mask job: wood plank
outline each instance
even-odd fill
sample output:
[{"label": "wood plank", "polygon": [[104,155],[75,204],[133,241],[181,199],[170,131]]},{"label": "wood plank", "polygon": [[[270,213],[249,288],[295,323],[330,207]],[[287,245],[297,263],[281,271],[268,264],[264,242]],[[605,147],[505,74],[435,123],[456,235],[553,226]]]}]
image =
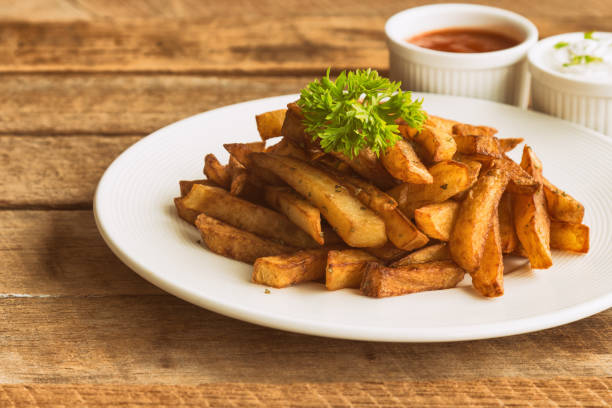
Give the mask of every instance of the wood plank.
[{"label": "wood plank", "polygon": [[458,407],[526,406],[535,407],[564,406],[579,407],[603,407],[612,404],[610,393],[612,378],[587,377],[583,378],[559,378],[540,380],[521,378],[502,379],[497,378],[469,381],[429,381],[353,383],[347,382],[326,384],[316,383],[276,384],[244,383],[201,384],[196,386],[174,385],[147,385],[133,386],[97,385],[0,385],[0,403],[10,407],[38,408],[65,406],[113,407],[130,405],[139,407],[170,406],[178,407],[215,406],[283,407],[290,405],[297,408],[328,406],[367,407],[395,406],[418,407]]},{"label": "wood plank", "polygon": [[68,137],[31,137],[0,136],[0,175],[0,207],[39,206],[39,205],[57,207],[75,205],[86,207],[91,205],[96,185],[104,170],[121,152],[141,138],[134,136],[113,138],[94,136]]},{"label": "wood plank", "polygon": [[[196,7],[193,2],[167,7],[161,4],[147,7],[125,4],[108,8],[108,2],[97,0],[44,18],[44,8],[27,16],[10,11],[5,14],[7,19],[0,27],[0,72],[158,72],[219,74],[231,73],[270,74],[287,72],[320,73],[325,67],[344,68],[367,67],[385,70],[387,66],[387,54],[383,29],[386,19],[398,10],[430,2],[423,0],[383,2],[372,8],[367,2],[342,1],[290,2],[281,6],[270,0],[262,4],[228,3],[212,6],[212,0]],[[579,6],[560,0],[535,3],[527,0],[513,1],[506,0],[495,4],[518,12],[529,18],[538,26],[543,37],[563,32],[586,30],[612,31],[612,11],[605,0],[584,0]]]},{"label": "wood plank", "polygon": [[0,296],[60,296],[64,295],[81,296],[158,294],[164,293],[141,278],[124,265],[115,257],[99,235],[91,211],[0,211]]},{"label": "wood plank", "polygon": [[100,134],[147,134],[168,124],[191,115],[222,106],[252,99],[299,92],[313,77],[286,77],[280,78],[258,77],[211,77],[156,75],[99,75],[5,75],[0,82],[0,113],[0,133],[37,134],[74,134],[83,133]]},{"label": "wood plank", "polygon": [[536,333],[497,339],[455,343],[407,344],[346,341],[286,333],[230,319],[194,306],[170,296],[107,296],[103,297],[0,298],[0,351],[1,383],[58,383],[175,384],[192,385],[215,382],[312,383],[399,381],[476,380],[489,377],[502,378],[600,377],[609,376],[612,357],[609,340],[612,326],[612,310],[569,325]]}]

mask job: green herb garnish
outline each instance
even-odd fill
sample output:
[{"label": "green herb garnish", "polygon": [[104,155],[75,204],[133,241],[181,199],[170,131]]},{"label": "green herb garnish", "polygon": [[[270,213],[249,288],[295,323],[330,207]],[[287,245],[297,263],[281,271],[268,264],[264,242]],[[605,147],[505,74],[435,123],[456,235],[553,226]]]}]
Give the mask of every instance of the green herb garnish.
[{"label": "green herb garnish", "polygon": [[304,115],[305,130],[313,139],[318,141],[325,152],[340,152],[352,159],[364,148],[370,148],[377,156],[393,145],[401,138],[396,120],[401,118],[411,127],[420,130],[427,117],[421,107],[422,100],[411,101],[411,92],[403,92],[400,87],[402,82],[391,82],[388,78],[380,77],[377,71],[372,69],[343,72],[334,81],[330,79],[330,69],[328,69],[326,75],[319,80],[315,80],[301,91],[301,97],[297,103]]},{"label": "green herb garnish", "polygon": [[584,33],[584,39],[588,39],[595,40],[593,37],[594,31],[588,31]]},{"label": "green herb garnish", "polygon": [[554,45],[554,48],[557,49],[563,48],[569,46],[569,43],[567,42],[562,42],[564,41],[560,42],[559,42]]},{"label": "green herb garnish", "polygon": [[569,63],[565,63],[564,62],[563,67],[568,67],[576,65],[593,63],[598,62],[603,62],[603,59],[601,57],[597,57],[589,55],[576,55],[571,58]]}]

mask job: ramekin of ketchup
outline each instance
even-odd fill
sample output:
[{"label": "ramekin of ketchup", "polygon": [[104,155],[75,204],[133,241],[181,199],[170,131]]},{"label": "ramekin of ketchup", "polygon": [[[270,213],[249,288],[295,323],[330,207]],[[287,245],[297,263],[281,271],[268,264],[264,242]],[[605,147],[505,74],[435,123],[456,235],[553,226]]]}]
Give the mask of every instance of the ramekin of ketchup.
[{"label": "ramekin of ketchup", "polygon": [[538,41],[538,31],[534,24],[518,14],[494,7],[466,4],[438,4],[408,9],[393,16],[387,21],[385,28],[390,55],[390,77],[395,80],[401,80],[403,89],[480,98],[527,107],[529,84],[525,61],[528,49]]}]

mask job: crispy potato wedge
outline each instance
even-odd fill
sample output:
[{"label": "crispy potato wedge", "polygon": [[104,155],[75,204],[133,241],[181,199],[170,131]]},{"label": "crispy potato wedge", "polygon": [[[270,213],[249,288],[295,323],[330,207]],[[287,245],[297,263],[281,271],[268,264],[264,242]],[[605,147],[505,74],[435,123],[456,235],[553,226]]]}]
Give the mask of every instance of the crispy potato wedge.
[{"label": "crispy potato wedge", "polygon": [[444,201],[446,202],[430,204],[419,208],[414,212],[415,222],[418,228],[431,238],[443,241],[448,241],[459,209],[460,204],[455,201]]},{"label": "crispy potato wedge", "polygon": [[308,156],[304,150],[296,145],[286,138],[282,138],[278,143],[267,148],[266,152],[275,154],[283,156],[287,156],[295,158],[301,160],[306,161],[308,160]]},{"label": "crispy potato wedge", "polygon": [[508,190],[513,193],[522,194],[530,194],[541,189],[541,184],[536,180],[519,165],[505,155],[502,155],[502,159],[496,161],[496,165],[507,173],[510,179],[508,186]]},{"label": "crispy potato wedge", "polygon": [[454,125],[459,124],[457,121],[428,114],[428,118],[426,124],[433,126],[440,129],[446,133],[451,134],[453,133],[453,129]]},{"label": "crispy potato wedge", "polygon": [[281,179],[271,172],[256,165],[250,160],[250,154],[257,152],[263,152],[265,149],[265,142],[251,142],[249,143],[231,143],[223,145],[226,150],[239,162],[247,168],[257,177],[267,184],[272,185],[277,185],[282,186],[284,184]]},{"label": "crispy potato wedge", "polygon": [[254,263],[256,259],[263,257],[295,252],[297,248],[292,247],[280,244],[276,242],[262,238],[254,234],[231,226],[204,214],[199,214],[194,222],[200,232],[203,243],[213,252],[226,257],[250,264]]},{"label": "crispy potato wedge", "polygon": [[287,109],[281,109],[279,110],[272,111],[257,115],[255,117],[258,131],[262,140],[264,141],[271,138],[277,137],[282,135],[282,132],[281,132]]},{"label": "crispy potato wedge", "polygon": [[306,134],[304,125],[303,124],[304,117],[300,107],[294,102],[287,105],[288,110],[287,111],[281,132],[282,135],[290,140],[299,147],[303,148],[306,152],[310,160],[313,160],[325,154],[324,153],[319,144],[319,143]]},{"label": "crispy potato wedge", "polygon": [[394,261],[406,255],[408,251],[395,247],[391,242],[389,242],[383,246],[379,247],[364,248],[364,250],[377,258],[381,260],[385,263]]},{"label": "crispy potato wedge", "polygon": [[518,244],[518,238],[515,231],[513,218],[512,201],[512,197],[509,192],[505,192],[502,196],[498,209],[499,227],[502,252],[505,254],[514,252]]},{"label": "crispy potato wedge", "polygon": [[354,197],[333,178],[328,174],[302,161],[288,157],[272,155],[265,153],[255,153],[250,156],[258,166],[268,169],[281,178],[295,190],[317,207],[346,243],[354,247],[363,247],[382,246],[387,240],[384,221]]},{"label": "crispy potato wedge", "polygon": [[189,222],[194,223],[193,214],[203,213],[243,230],[299,248],[315,248],[320,246],[312,238],[282,214],[234,196],[219,188],[195,184],[189,194],[184,197],[175,199],[175,204],[180,216]]},{"label": "crispy potato wedge", "polygon": [[449,247],[452,258],[459,266],[469,272],[473,272],[478,268],[484,249],[487,236],[492,222],[493,216],[497,214],[499,202],[508,182],[508,176],[503,170],[493,167],[482,175],[461,204],[449,241]]},{"label": "crispy potato wedge", "polygon": [[391,175],[397,179],[407,182],[418,184],[429,184],[433,183],[433,178],[425,166],[417,155],[409,142],[400,139],[396,144],[388,149],[385,153],[381,155],[380,159],[383,165]]},{"label": "crispy potato wedge", "polygon": [[451,256],[448,247],[447,243],[439,243],[437,244],[433,244],[415,251],[392,263],[390,266],[394,267],[430,262],[451,260]]},{"label": "crispy potato wedge", "polygon": [[466,136],[470,135],[480,137],[493,137],[497,133],[497,129],[491,127],[485,126],[478,126],[462,123],[455,123],[452,128],[452,134],[458,136]]},{"label": "crispy potato wedge", "polygon": [[364,295],[374,297],[385,297],[394,296],[425,291],[445,289],[455,287],[464,277],[464,271],[451,261],[440,261],[436,262],[432,262],[408,265],[391,268],[387,267],[375,262],[368,262],[364,268],[363,277],[360,288]]},{"label": "crispy potato wedge", "polygon": [[255,260],[252,275],[252,281],[256,283],[277,288],[281,288],[304,282],[314,281],[322,279],[325,276],[328,248],[320,248],[322,249],[304,250],[289,254],[261,257]]},{"label": "crispy potato wedge", "polygon": [[585,225],[552,220],[550,226],[550,245],[552,249],[556,249],[583,253],[587,253],[589,250],[589,227]]},{"label": "crispy potato wedge", "polygon": [[409,217],[413,217],[415,209],[433,203],[446,201],[451,197],[469,188],[472,184],[474,180],[472,171],[469,166],[463,163],[452,161],[437,163],[429,169],[430,173],[433,177],[434,183],[425,185],[419,184],[403,183],[386,192],[397,201],[402,212]]},{"label": "crispy potato wedge", "polygon": [[556,187],[551,183],[547,179],[543,178],[544,191],[546,199],[548,212],[551,218],[556,220],[578,224],[582,223],[584,215],[584,206],[570,195]]},{"label": "crispy potato wedge", "polygon": [[346,288],[359,288],[363,275],[363,268],[367,262],[373,261],[377,261],[377,258],[362,250],[348,249],[346,250],[331,250],[327,255],[327,262],[325,270],[325,285],[328,290],[336,290]]},{"label": "crispy potato wedge", "polygon": [[324,238],[321,225],[321,217],[319,209],[311,204],[289,188],[267,186],[265,193],[265,197],[267,202],[271,207],[284,214],[295,224],[308,234],[318,243],[324,245]]},{"label": "crispy potato wedge", "polygon": [[454,136],[457,147],[457,152],[474,156],[479,159],[497,159],[501,158],[500,146],[497,139],[493,136],[482,136],[467,134],[458,134]]},{"label": "crispy potato wedge", "polygon": [[506,153],[512,150],[519,144],[523,142],[525,140],[522,138],[500,138],[498,139],[500,147],[502,153]]},{"label": "crispy potato wedge", "polygon": [[538,182],[542,183],[543,179],[543,167],[541,162],[538,158],[533,151],[529,145],[525,145],[523,151],[520,167],[528,173],[532,177]]},{"label": "crispy potato wedge", "polygon": [[183,180],[179,181],[180,194],[181,196],[182,197],[188,194],[194,184],[200,184],[207,185],[215,187],[219,187],[218,185],[210,180],[206,179],[200,179],[198,180]]},{"label": "crispy potato wedge", "polygon": [[405,216],[398,208],[392,210],[379,212],[378,214],[383,220],[385,224],[386,232],[389,241],[398,248],[408,251],[422,247],[427,244],[429,240],[426,235],[419,230],[410,219]]},{"label": "crispy potato wedge", "polygon": [[487,236],[482,257],[478,269],[471,273],[473,287],[484,296],[489,297],[498,297],[504,294],[503,277],[504,269],[498,216],[494,214],[490,229]]},{"label": "crispy potato wedge", "polygon": [[387,189],[396,185],[395,181],[376,156],[370,149],[365,148],[360,150],[359,154],[351,160],[348,157],[341,153],[332,153],[332,155],[348,164],[355,172],[381,189]]},{"label": "crispy potato wedge", "polygon": [[426,124],[421,131],[414,136],[413,141],[423,148],[419,152],[424,160],[430,163],[434,163],[451,160],[458,149],[454,139],[451,134],[438,127],[431,126]]},{"label": "crispy potato wedge", "polygon": [[204,161],[204,169],[203,171],[207,178],[219,186],[225,189],[229,189],[231,184],[231,175],[227,166],[220,164],[220,163],[214,154],[206,154]]}]

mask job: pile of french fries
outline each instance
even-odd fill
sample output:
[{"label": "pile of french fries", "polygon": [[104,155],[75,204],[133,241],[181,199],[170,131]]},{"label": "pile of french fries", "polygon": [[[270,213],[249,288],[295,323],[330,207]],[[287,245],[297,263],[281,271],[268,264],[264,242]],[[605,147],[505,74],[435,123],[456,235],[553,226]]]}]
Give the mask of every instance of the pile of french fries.
[{"label": "pile of french fries", "polygon": [[[534,270],[552,266],[551,248],[582,253],[589,250],[589,228],[582,224],[584,206],[544,178],[542,164],[529,146],[524,147],[521,163],[516,163],[505,155],[524,140],[495,137],[497,131],[491,127],[470,125],[430,115],[422,130],[418,131],[400,122],[401,140],[378,157],[365,148],[353,160],[339,153],[324,153],[315,140],[305,134],[302,113],[296,103],[290,103],[287,108],[258,115],[256,120],[261,142],[224,144],[230,155],[229,163],[223,166],[212,153],[204,158],[204,180],[179,181],[181,196],[174,199],[179,216],[199,229],[204,244],[215,253],[253,265],[252,282],[279,288],[310,281],[323,282],[328,290],[359,287],[365,296],[383,297],[455,287],[469,272],[475,289],[484,296],[493,297],[503,295],[504,254],[526,257]],[[267,140],[283,136],[279,142],[266,147]]]}]

